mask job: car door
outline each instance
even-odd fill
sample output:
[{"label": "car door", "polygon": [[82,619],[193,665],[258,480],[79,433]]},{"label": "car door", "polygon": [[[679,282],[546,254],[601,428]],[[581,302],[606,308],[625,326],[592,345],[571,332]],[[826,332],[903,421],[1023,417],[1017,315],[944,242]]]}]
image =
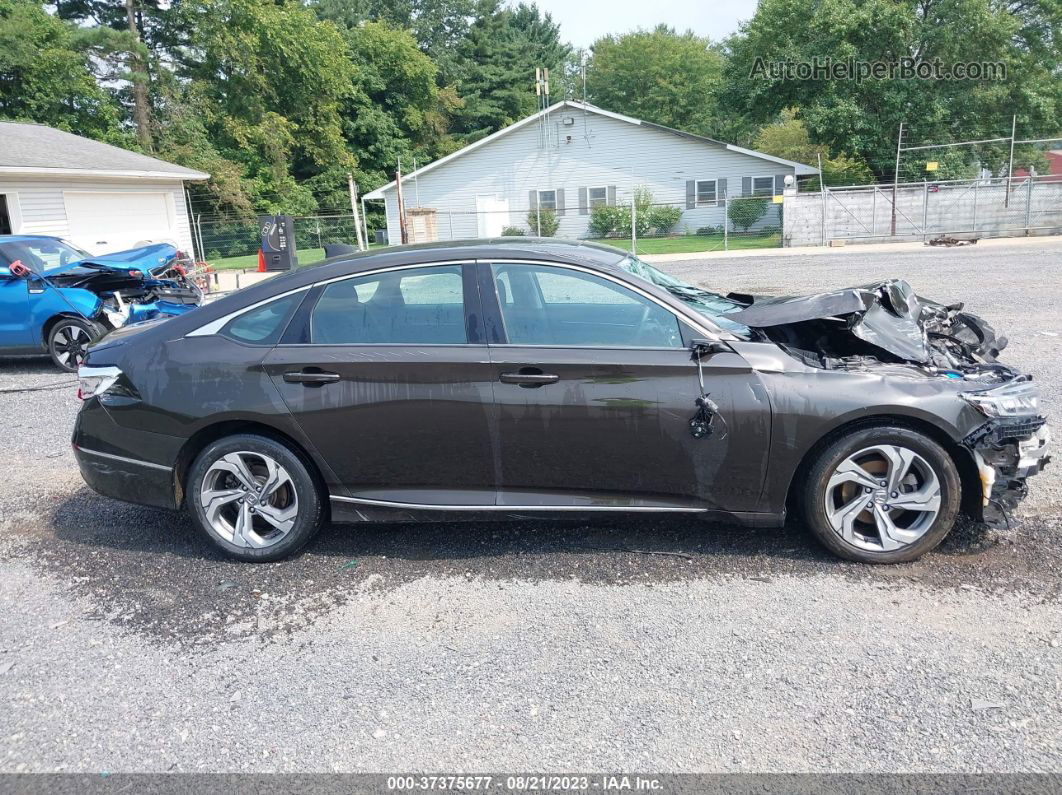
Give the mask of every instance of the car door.
[{"label": "car door", "polygon": [[493,505],[495,497],[494,461],[490,436],[490,415],[493,411],[492,370],[478,319],[479,296],[472,265],[450,263],[399,267],[335,280],[315,287],[285,337],[263,362],[289,409],[353,499],[417,505]]},{"label": "car door", "polygon": [[31,298],[27,279],[14,276],[10,273],[11,259],[0,252],[0,349],[13,350],[22,350],[40,342],[33,336],[30,326],[30,302]]},{"label": "car door", "polygon": [[729,350],[702,359],[707,390],[720,409],[711,437],[694,438],[689,424],[699,392],[697,366],[686,343],[697,334],[660,301],[602,273],[559,264],[498,262],[480,265],[481,292],[488,318],[496,311],[501,327],[489,348],[494,374],[499,464],[499,504],[615,507],[756,510],[766,469],[771,417],[765,391],[746,360]]}]

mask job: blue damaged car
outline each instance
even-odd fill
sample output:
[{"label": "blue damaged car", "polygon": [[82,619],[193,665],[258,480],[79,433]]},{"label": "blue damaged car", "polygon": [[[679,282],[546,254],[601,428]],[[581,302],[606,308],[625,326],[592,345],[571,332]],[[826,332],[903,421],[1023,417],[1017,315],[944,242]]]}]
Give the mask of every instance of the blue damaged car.
[{"label": "blue damaged car", "polygon": [[102,256],[91,255],[58,238],[44,236],[0,235],[0,355],[48,353],[59,368],[75,372],[85,356],[86,346],[114,328],[162,316],[182,314],[201,304],[202,293],[187,276],[180,252],[169,244],[154,244]]}]

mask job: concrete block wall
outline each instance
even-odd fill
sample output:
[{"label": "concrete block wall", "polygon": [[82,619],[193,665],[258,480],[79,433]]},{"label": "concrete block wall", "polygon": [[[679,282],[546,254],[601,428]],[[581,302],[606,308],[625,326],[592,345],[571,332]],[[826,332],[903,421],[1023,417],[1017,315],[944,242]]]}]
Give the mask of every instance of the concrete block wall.
[{"label": "concrete block wall", "polygon": [[[783,237],[785,246],[819,245],[832,239],[843,239],[849,242],[882,242],[919,240],[944,234],[986,237],[1062,234],[1062,182],[1045,180],[1033,182],[1015,180],[1011,186],[974,182],[900,186],[896,198],[896,234],[892,235],[892,187],[886,186],[827,191],[825,198],[819,193],[804,193],[785,197]],[[825,229],[823,223],[824,208],[826,217]]]}]

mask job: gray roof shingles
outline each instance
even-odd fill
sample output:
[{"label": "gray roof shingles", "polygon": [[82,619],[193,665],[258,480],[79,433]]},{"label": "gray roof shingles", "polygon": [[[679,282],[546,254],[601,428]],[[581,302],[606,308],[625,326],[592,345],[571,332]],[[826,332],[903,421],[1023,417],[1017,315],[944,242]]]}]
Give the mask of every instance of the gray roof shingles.
[{"label": "gray roof shingles", "polygon": [[161,160],[43,125],[22,122],[0,121],[0,170],[29,169],[62,169],[88,172],[139,172],[194,180],[204,179],[209,175]]}]

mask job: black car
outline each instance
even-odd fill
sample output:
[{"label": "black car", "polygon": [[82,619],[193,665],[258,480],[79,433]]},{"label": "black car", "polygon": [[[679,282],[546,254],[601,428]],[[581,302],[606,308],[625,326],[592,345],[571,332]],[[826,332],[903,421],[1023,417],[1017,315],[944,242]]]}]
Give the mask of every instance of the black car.
[{"label": "black car", "polygon": [[1047,431],[1032,380],[995,360],[1005,341],[976,316],[919,298],[900,280],[793,299],[715,294],[685,284],[612,247],[525,238],[405,247],[342,257],[280,276],[171,320],[119,328],[91,348],[80,373],[83,404],[72,439],[83,477],[100,494],[171,509],[185,508],[214,544],[249,562],[278,559],[302,547],[324,523],[420,519],[549,516],[598,512],[693,513],[760,526],[778,526],[796,508],[820,541],[840,556],[873,563],[912,560],[939,544],[961,512],[994,523],[1025,494],[1025,479],[1046,464]]}]

